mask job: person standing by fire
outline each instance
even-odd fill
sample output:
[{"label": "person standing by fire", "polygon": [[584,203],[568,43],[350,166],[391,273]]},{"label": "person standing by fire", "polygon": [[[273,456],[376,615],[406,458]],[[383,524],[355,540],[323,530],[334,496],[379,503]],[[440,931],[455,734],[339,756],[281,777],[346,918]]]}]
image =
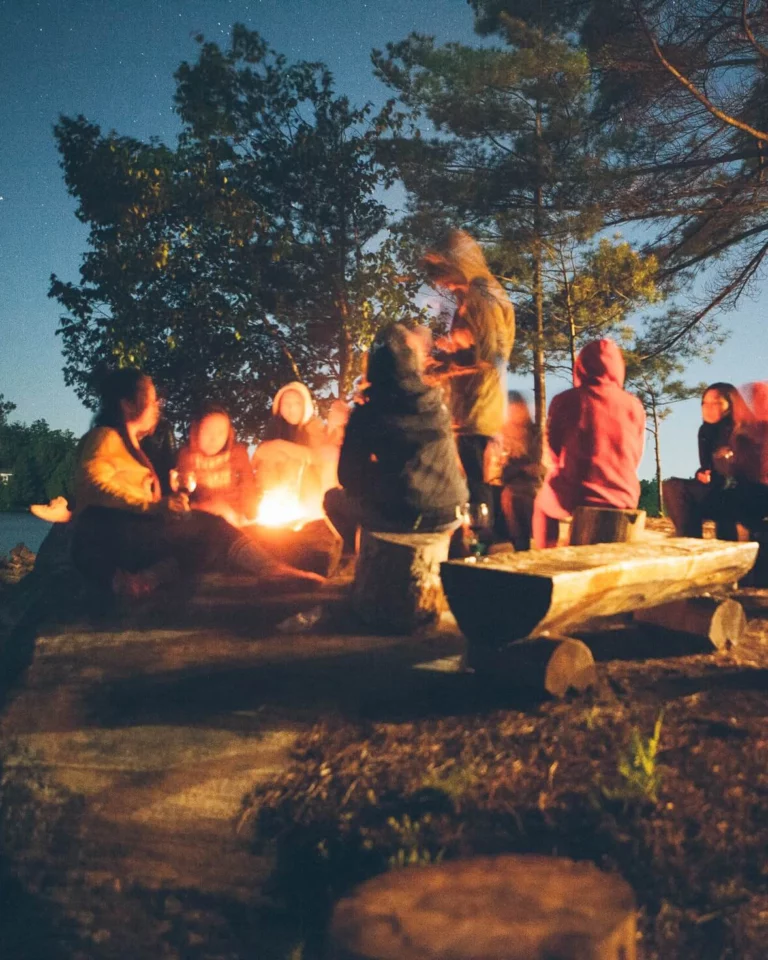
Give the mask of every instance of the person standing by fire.
[{"label": "person standing by fire", "polygon": [[[515,310],[500,284],[491,273],[479,244],[465,231],[452,230],[444,241],[423,256],[422,265],[430,283],[455,297],[456,308],[448,336],[436,340],[427,374],[429,378],[447,382],[450,394],[450,407],[460,460],[466,474],[471,508],[485,504],[490,513],[492,496],[484,474],[485,451],[492,438],[503,429],[506,404],[506,372],[515,336]],[[492,527],[493,517],[488,515],[488,525]]]}]

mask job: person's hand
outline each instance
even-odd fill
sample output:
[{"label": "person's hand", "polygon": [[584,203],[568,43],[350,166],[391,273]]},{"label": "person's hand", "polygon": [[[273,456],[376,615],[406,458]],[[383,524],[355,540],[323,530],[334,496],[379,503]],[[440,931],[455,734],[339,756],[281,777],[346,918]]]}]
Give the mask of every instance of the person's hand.
[{"label": "person's hand", "polygon": [[695,479],[702,483],[707,484],[711,483],[711,470],[699,470],[695,475]]},{"label": "person's hand", "polygon": [[174,493],[161,499],[160,504],[162,509],[171,514],[180,514],[190,511],[189,496],[185,493]]}]

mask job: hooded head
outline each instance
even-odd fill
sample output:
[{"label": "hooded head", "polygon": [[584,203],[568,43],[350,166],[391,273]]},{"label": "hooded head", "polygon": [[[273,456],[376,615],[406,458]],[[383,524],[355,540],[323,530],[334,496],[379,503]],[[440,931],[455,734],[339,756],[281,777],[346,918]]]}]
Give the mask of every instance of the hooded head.
[{"label": "hooded head", "polygon": [[[314,415],[314,403],[308,388],[302,383],[295,381],[285,385],[276,393],[272,405],[272,416],[283,416],[292,426],[301,427],[305,426]],[[298,404],[295,409],[295,414],[291,413],[291,417],[284,417],[281,408],[281,401],[285,398],[287,393],[289,396],[288,401],[293,405],[294,395],[298,400]]]},{"label": "hooded head", "polygon": [[448,282],[453,284],[468,285],[474,280],[480,278],[490,280],[492,276],[487,264],[481,247],[469,234],[461,230],[451,230],[442,241],[436,244],[434,249],[426,253],[422,260],[422,265],[430,281],[439,284]]},{"label": "hooded head", "polygon": [[413,335],[404,325],[390,322],[378,331],[371,346],[368,357],[367,374],[369,385],[366,393],[371,397],[384,394],[423,392],[424,386],[421,376],[421,360],[414,346]]},{"label": "hooded head", "polygon": [[625,376],[625,363],[620,349],[615,342],[609,339],[602,339],[586,344],[577,357],[574,373],[574,383],[576,387],[600,384],[611,383],[623,388]]}]

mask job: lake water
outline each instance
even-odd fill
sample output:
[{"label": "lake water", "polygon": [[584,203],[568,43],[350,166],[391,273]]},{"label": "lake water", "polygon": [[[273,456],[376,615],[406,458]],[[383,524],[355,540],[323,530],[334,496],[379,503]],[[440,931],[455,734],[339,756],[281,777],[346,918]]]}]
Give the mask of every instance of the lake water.
[{"label": "lake water", "polygon": [[36,552],[51,527],[50,523],[43,521],[29,513],[6,513],[0,512],[0,556],[7,555],[10,550],[19,543],[24,543],[31,551]]}]

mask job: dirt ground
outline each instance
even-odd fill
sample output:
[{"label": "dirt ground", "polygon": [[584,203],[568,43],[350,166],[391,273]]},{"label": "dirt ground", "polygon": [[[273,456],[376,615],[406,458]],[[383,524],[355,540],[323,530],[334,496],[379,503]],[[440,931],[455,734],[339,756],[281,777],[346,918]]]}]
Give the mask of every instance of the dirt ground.
[{"label": "dirt ground", "polygon": [[[640,956],[646,960],[768,958],[768,594],[753,590],[742,595],[751,622],[746,639],[734,650],[712,653],[687,639],[630,634],[587,638],[598,660],[599,688],[590,695],[555,702],[516,692],[502,682],[492,688],[452,669],[463,642],[451,625],[414,639],[360,636],[339,618],[284,622],[299,610],[313,612],[317,598],[256,597],[244,584],[219,582],[193,603],[155,608],[129,618],[50,625],[36,637],[33,661],[9,695],[0,719],[1,955],[19,960],[153,958],[307,960],[324,955],[324,925],[334,900],[358,881],[383,870],[476,853],[544,852],[594,861],[628,879],[640,905]],[[337,596],[326,596],[328,611],[343,608],[343,583]]]}]

